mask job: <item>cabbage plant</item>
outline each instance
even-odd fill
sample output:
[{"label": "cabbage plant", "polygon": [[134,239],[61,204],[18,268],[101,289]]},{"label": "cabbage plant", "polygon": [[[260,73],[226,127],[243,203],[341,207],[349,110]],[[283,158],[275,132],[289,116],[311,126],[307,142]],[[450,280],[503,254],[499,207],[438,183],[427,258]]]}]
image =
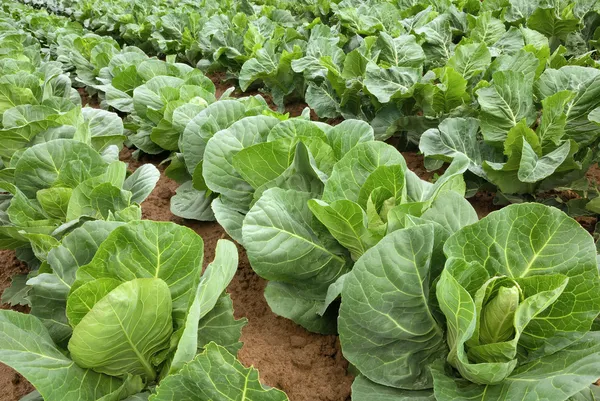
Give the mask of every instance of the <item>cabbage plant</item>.
[{"label": "cabbage plant", "polygon": [[[211,104],[188,123],[180,141],[181,155],[172,160],[172,172],[182,169],[174,166],[184,163],[188,172],[180,177],[186,180],[171,201],[171,211],[183,217],[207,220],[214,216],[232,238],[245,246],[252,267],[260,276],[269,280],[265,295],[272,310],[312,331],[327,333],[336,333],[337,299],[343,278],[358,258],[387,234],[390,214],[404,212],[416,217],[438,215],[442,229],[455,218],[454,213],[468,222],[476,221],[475,211],[462,197],[466,191],[462,175],[468,164],[466,158],[457,158],[434,184],[422,180],[409,170],[400,152],[390,145],[375,141],[372,127],[360,120],[347,120],[335,126],[309,120],[307,114],[294,118],[274,114],[257,98],[221,100]],[[452,202],[436,201],[441,193]]]},{"label": "cabbage plant", "polygon": [[372,400],[373,394],[390,395],[389,399],[456,400],[567,400],[592,399],[597,390],[589,385],[600,377],[600,334],[590,330],[600,311],[600,282],[593,239],[578,223],[557,209],[539,204],[521,204],[507,207],[491,214],[474,224],[464,226],[447,239],[436,234],[435,226],[428,221],[414,220],[388,235],[359,259],[344,281],[339,320],[339,332],[344,355],[362,374],[355,384],[354,400]]},{"label": "cabbage plant", "polygon": [[239,339],[245,320],[234,319],[231,299],[224,291],[237,269],[237,250],[234,244],[223,239],[218,242],[214,259],[202,274],[204,241],[190,229],[167,222],[136,221],[129,223],[93,221],[84,224],[65,237],[61,244],[50,251],[47,264],[36,277],[30,279],[32,307],[31,315],[8,311],[0,311],[0,327],[3,333],[0,343],[0,360],[23,374],[35,387],[44,400],[152,400],[157,401],[189,399],[206,400],[222,399],[224,393],[235,398],[247,396],[243,399],[283,401],[288,398],[280,391],[262,386],[254,369],[243,367],[234,357],[241,346]]},{"label": "cabbage plant", "polygon": [[118,147],[110,146],[102,155],[85,143],[72,139],[57,139],[31,146],[11,159],[11,168],[4,169],[0,186],[3,190],[0,218],[0,243],[3,248],[15,249],[32,243],[39,259],[44,260],[48,246],[57,242],[67,232],[85,220],[94,219],[128,221],[142,218],[139,204],[150,194],[159,178],[159,171],[151,164],[144,165],[128,176],[126,164],[118,160]]},{"label": "cabbage plant", "polygon": [[[264,294],[273,312],[291,319],[312,331],[327,333],[336,333],[337,297],[345,276],[360,257],[395,228],[397,213],[418,217],[438,219],[440,229],[450,228],[457,216],[468,222],[476,222],[476,213],[463,197],[465,188],[462,174],[468,165],[466,160],[456,160],[434,184],[422,180],[409,170],[400,152],[392,146],[373,140],[373,129],[363,122],[348,120],[339,125],[322,131],[319,126],[313,125],[313,130],[296,131],[296,136],[282,136],[271,142],[259,143],[234,154],[233,163],[243,177],[250,177],[249,183],[254,192],[248,191],[249,210],[243,218],[241,229],[242,240],[253,268],[260,276],[269,280]],[[275,126],[269,135],[291,125],[291,120]],[[215,206],[222,196],[213,203],[218,221],[222,219]],[[278,155],[283,150],[282,155],[289,154],[287,159]],[[235,186],[237,195],[241,186]]]}]

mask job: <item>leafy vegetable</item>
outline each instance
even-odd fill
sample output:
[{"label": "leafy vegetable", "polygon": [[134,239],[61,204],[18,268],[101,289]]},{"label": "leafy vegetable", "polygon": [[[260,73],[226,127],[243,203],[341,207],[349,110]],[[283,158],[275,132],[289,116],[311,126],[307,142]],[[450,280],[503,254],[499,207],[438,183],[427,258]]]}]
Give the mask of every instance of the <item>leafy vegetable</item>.
[{"label": "leafy vegetable", "polygon": [[44,248],[60,239],[66,227],[72,228],[86,219],[120,220],[125,221],[139,219],[141,215],[140,203],[149,195],[159,177],[159,171],[152,165],[141,166],[138,172],[126,178],[126,164],[117,160],[104,160],[102,156],[85,143],[70,139],[56,139],[27,148],[14,164],[9,182],[1,184],[3,189],[10,194],[2,208],[4,217],[0,231],[3,248],[17,248],[31,243],[39,259],[44,260],[47,252]]},{"label": "leafy vegetable", "polygon": [[475,224],[465,225],[448,238],[437,234],[434,223],[421,219],[390,233],[360,258],[344,281],[339,322],[340,337],[345,357],[366,377],[356,384],[384,392],[397,391],[380,389],[380,385],[401,390],[402,397],[409,397],[412,390],[420,390],[415,395],[443,400],[462,399],[529,399],[533,393],[536,399],[550,398],[565,401],[583,391],[600,375],[596,365],[599,340],[590,327],[600,311],[600,301],[597,290],[600,285],[592,238],[578,223],[556,209],[538,204],[512,205],[491,214]]},{"label": "leafy vegetable", "polygon": [[[139,393],[148,395],[147,387],[160,381],[157,393],[158,400],[170,391],[179,392],[168,383],[190,380],[210,382],[215,379],[210,369],[198,369],[203,358],[207,358],[219,369],[240,371],[256,375],[254,370],[242,368],[230,352],[236,353],[240,346],[238,341],[244,321],[235,321],[229,296],[223,292],[237,269],[237,250],[231,242],[221,239],[217,245],[215,259],[201,276],[203,256],[203,240],[189,229],[170,223],[139,221],[128,223],[91,221],[74,230],[56,247],[50,251],[44,272],[29,280],[32,315],[2,310],[0,319],[5,335],[0,342],[0,359],[22,373],[46,400],[76,400],[85,394],[86,399],[109,399],[120,400]],[[213,392],[245,391],[250,384],[213,381]],[[288,399],[280,391],[262,389],[279,400]],[[32,354],[38,355],[35,363],[31,363]],[[256,390],[263,388],[257,383],[251,386]],[[210,341],[222,342],[224,346],[218,346]],[[190,379],[190,369],[196,369]],[[199,350],[205,351],[196,357]]]}]

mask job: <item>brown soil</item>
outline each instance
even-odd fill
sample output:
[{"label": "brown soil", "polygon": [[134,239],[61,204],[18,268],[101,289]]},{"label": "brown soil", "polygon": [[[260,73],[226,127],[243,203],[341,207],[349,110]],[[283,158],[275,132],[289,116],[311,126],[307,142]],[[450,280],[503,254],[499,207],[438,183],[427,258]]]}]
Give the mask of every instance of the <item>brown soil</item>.
[{"label": "brown soil", "polygon": [[86,91],[84,88],[78,88],[77,90],[81,98],[81,100],[83,107],[87,106],[98,109],[100,108],[100,105],[99,100],[97,95],[90,96]]},{"label": "brown soil", "polygon": [[586,174],[586,176],[590,182],[594,184],[595,185],[600,185],[600,167],[597,165],[599,164],[595,164],[591,166]]},{"label": "brown soil", "polygon": [[423,180],[431,180],[436,172],[428,172],[424,166],[424,159],[423,155],[415,152],[410,152],[401,152],[407,164],[407,167]]},{"label": "brown soil", "polygon": [[476,211],[480,219],[486,216],[490,213],[501,208],[500,206],[494,205],[493,200],[496,194],[489,192],[480,192],[467,200],[469,201]]},{"label": "brown soil", "polygon": [[223,72],[215,72],[217,73],[208,74],[207,77],[209,77],[215,86],[216,92],[215,90],[215,95],[218,100],[224,92],[231,87],[239,85],[233,80],[228,80],[226,74]]}]

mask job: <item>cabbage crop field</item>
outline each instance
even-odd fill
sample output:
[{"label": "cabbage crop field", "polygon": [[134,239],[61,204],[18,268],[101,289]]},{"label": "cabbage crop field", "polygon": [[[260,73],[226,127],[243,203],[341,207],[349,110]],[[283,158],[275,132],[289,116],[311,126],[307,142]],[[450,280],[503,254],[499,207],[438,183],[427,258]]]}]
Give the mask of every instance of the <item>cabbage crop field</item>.
[{"label": "cabbage crop field", "polygon": [[600,401],[600,0],[0,0],[0,401]]}]

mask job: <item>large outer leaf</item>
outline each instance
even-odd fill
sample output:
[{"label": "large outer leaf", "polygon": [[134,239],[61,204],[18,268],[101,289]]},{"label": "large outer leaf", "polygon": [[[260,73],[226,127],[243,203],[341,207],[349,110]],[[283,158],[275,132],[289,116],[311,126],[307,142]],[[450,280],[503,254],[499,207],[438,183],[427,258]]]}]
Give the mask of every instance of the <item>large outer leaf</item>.
[{"label": "large outer leaf", "polygon": [[161,118],[157,118],[151,112],[161,111],[165,106],[168,101],[179,99],[179,88],[186,83],[183,79],[171,76],[155,76],[144,84],[135,88],[133,94],[133,102],[135,111],[140,117],[149,119],[157,124]]},{"label": "large outer leaf", "polygon": [[77,273],[77,281],[74,288],[88,281],[104,277],[127,281],[137,278],[149,278],[154,277],[163,279],[169,287],[173,304],[173,318],[177,329],[182,325],[189,306],[193,299],[200,277],[203,258],[203,239],[190,229],[170,222],[136,221],[115,229],[101,245],[93,259],[89,264],[80,268]]},{"label": "large outer leaf", "polygon": [[196,167],[203,159],[207,141],[218,131],[228,127],[235,122],[244,117],[245,109],[244,105],[240,102],[236,100],[223,100],[210,105],[196,116],[187,124],[183,133],[180,138],[179,146],[182,152],[189,172],[192,175]]},{"label": "large outer leaf", "polygon": [[123,188],[125,190],[131,191],[132,193],[131,202],[142,203],[150,194],[154,188],[160,177],[160,173],[154,165],[150,164],[145,164],[136,169],[136,171],[124,181]]},{"label": "large outer leaf", "polygon": [[[380,166],[385,165],[400,165],[402,170],[406,170],[406,162],[400,153],[393,147],[382,142],[369,142],[359,143],[348,152],[339,162],[335,164],[333,171],[325,186],[323,194],[323,200],[327,202],[332,202],[336,200],[345,199],[358,202],[361,188],[370,175]],[[358,160],[362,161],[359,163],[355,162]]]},{"label": "large outer leaf", "polygon": [[352,385],[352,401],[435,401],[434,395],[432,390],[406,390],[398,389],[377,384],[360,375],[354,381]]},{"label": "large outer leaf", "polygon": [[166,283],[158,278],[145,278],[127,281],[110,292],[96,303],[74,329],[68,348],[74,361],[80,366],[114,376],[120,376],[126,374],[141,375],[150,380],[155,380],[156,372],[151,360],[154,355],[168,347],[173,328],[171,313],[172,304],[169,289]]},{"label": "large outer leaf", "polygon": [[203,174],[206,183],[209,189],[220,194],[231,203],[235,204],[237,208],[246,208],[251,204],[253,189],[240,175],[233,166],[233,158],[236,153],[245,148],[264,141],[271,129],[280,121],[276,118],[267,116],[256,116],[242,119],[233,124],[228,128],[217,133],[208,141],[204,155]]},{"label": "large outer leaf", "polygon": [[31,314],[37,317],[43,322],[54,342],[61,345],[69,338],[72,330],[68,323],[65,313],[66,304],[69,288],[56,274],[41,273],[27,281],[28,288],[30,288],[29,297],[31,304]]},{"label": "large outer leaf", "polygon": [[171,366],[171,373],[177,371],[186,363],[192,360],[197,352],[198,344],[198,333],[199,323],[215,306],[227,286],[228,286],[237,270],[238,262],[237,248],[232,242],[225,240],[218,240],[215,252],[215,259],[207,267],[197,288],[194,299],[187,314],[183,332],[173,359]]},{"label": "large outer leaf", "polygon": [[307,204],[312,195],[308,193],[278,188],[273,188],[264,192],[245,218],[242,230],[244,243],[252,267],[260,276],[270,280],[276,280],[267,287],[265,295],[272,309],[280,315],[292,319],[310,330],[320,332],[332,332],[332,326],[329,317],[323,318],[316,313],[323,308],[328,286],[347,271],[347,261],[345,257],[345,251],[313,216]]},{"label": "large outer leaf", "polygon": [[477,401],[495,401],[499,400],[522,401],[564,401],[585,389],[600,376],[600,332],[591,332],[565,349],[556,353],[531,362],[517,368],[509,378],[497,385],[482,386],[449,376],[442,366],[436,366],[432,371],[434,378],[434,388],[435,396],[438,401],[470,400]]},{"label": "large outer leaf", "polygon": [[419,147],[425,156],[446,161],[450,161],[460,154],[465,155],[469,161],[469,170],[475,174],[482,177],[486,177],[485,173],[481,167],[482,159],[479,142],[477,138],[479,127],[479,121],[472,118],[447,118],[436,128],[430,129],[424,132],[420,140]]},{"label": "large outer leaf", "polygon": [[188,181],[177,187],[175,195],[171,197],[170,210],[174,215],[188,219],[193,219],[203,221],[214,221],[215,217],[213,212],[211,209],[211,203],[215,197],[210,192],[204,191],[200,191],[194,188],[192,181]]},{"label": "large outer leaf", "polygon": [[48,262],[52,268],[53,272],[65,283],[70,286],[75,282],[76,274],[78,268],[91,262],[99,246],[108,236],[114,229],[125,224],[120,222],[100,221],[89,221],[74,230],[63,238],[60,245],[49,252],[48,257]]},{"label": "large outer leaf", "polygon": [[481,42],[482,43],[474,43],[464,44],[456,47],[454,55],[448,60],[448,65],[452,67],[457,72],[461,74],[464,78],[468,79],[486,70],[489,66],[491,62],[491,55],[485,43]]},{"label": "large outer leaf", "polygon": [[382,31],[377,39],[376,45],[379,51],[378,64],[386,63],[391,66],[406,67],[421,67],[425,59],[425,55],[420,45],[416,43],[415,36],[409,35],[404,35],[394,38]]},{"label": "large outer leaf", "polygon": [[81,368],[68,358],[56,347],[43,324],[33,316],[10,311],[1,310],[0,315],[0,328],[3,334],[0,338],[0,361],[7,364],[21,373],[30,381],[47,401],[65,401],[98,400],[103,397],[107,401],[116,401],[142,390],[143,385],[139,379],[127,382],[115,377],[100,374],[88,369]]},{"label": "large outer leaf", "polygon": [[247,318],[236,319],[234,316],[233,304],[229,294],[224,293],[219,299],[212,310],[201,319],[198,326],[198,349],[203,348],[212,341],[224,347],[232,354],[237,355],[243,344],[240,340],[243,328],[247,323]]},{"label": "large outer leaf", "polygon": [[536,93],[542,99],[546,98],[559,92],[567,90],[575,92],[575,96],[568,104],[565,110],[566,116],[565,137],[573,139],[580,144],[586,144],[595,140],[599,134],[597,126],[587,118],[591,112],[600,105],[600,75],[598,69],[578,66],[565,66],[557,70],[553,69],[546,69],[535,84]]},{"label": "large outer leaf", "polygon": [[412,93],[414,85],[418,82],[421,74],[420,69],[409,67],[399,67],[393,66],[389,68],[382,68],[373,63],[368,63],[364,83],[365,87],[382,103],[388,103],[392,98],[403,97],[409,97]]},{"label": "large outer leaf", "polygon": [[255,271],[264,278],[296,284],[299,280],[314,280],[322,286],[334,281],[344,269],[345,261],[339,252],[339,248],[328,249],[327,245],[334,239],[325,234],[324,242],[320,237],[320,228],[314,225],[314,220],[306,202],[313,196],[303,192],[274,188],[266,191],[244,219],[243,235],[249,259]]},{"label": "large outer leaf", "polygon": [[183,367],[179,373],[166,377],[160,384],[155,394],[150,397],[150,401],[179,401],[184,400],[207,401],[225,401],[229,400],[250,401],[288,401],[287,395],[279,390],[264,386],[259,382],[258,372],[253,368],[246,368],[240,364],[232,354],[228,353],[226,349],[214,343],[207,344],[205,351]]},{"label": "large outer leaf", "polygon": [[432,278],[430,273],[434,243],[434,232],[432,224],[424,224],[393,232],[385,237],[358,260],[344,283],[339,321],[339,330],[344,356],[368,378],[377,383],[404,389],[426,389],[433,385],[427,366],[447,353],[442,328],[433,315],[429,298],[429,290]]},{"label": "large outer leaf", "polygon": [[347,153],[359,143],[373,141],[374,139],[374,134],[373,129],[370,125],[363,121],[357,120],[345,120],[333,127],[328,131],[326,133],[328,141],[334,152],[335,157],[339,160]]},{"label": "large outer leaf", "polygon": [[87,222],[64,237],[60,245],[49,251],[47,259],[53,273],[42,273],[28,281],[29,294],[31,299],[32,307],[31,313],[42,321],[46,326],[54,341],[60,344],[71,336],[72,329],[68,322],[65,312],[67,305],[67,297],[74,282],[77,269],[91,261],[99,245],[113,229],[124,223],[117,222],[99,221]]},{"label": "large outer leaf", "polygon": [[216,198],[211,202],[211,207],[216,218],[220,225],[224,228],[228,235],[237,242],[243,245],[242,227],[245,215],[242,211],[239,211],[231,205],[224,203],[220,198]]},{"label": "large outer leaf", "polygon": [[[33,146],[25,151],[15,166],[15,176],[19,183],[19,189],[29,197],[34,198],[37,190],[51,187],[63,174],[67,165],[75,161],[83,165],[89,176],[96,176],[105,172],[106,164],[99,154],[86,144],[73,140],[57,139],[52,141]],[[67,183],[73,189],[79,182],[74,182],[71,176]]]},{"label": "large outer leaf", "polygon": [[593,239],[579,224],[557,209],[537,204],[511,205],[491,214],[477,223],[462,229],[447,241],[444,248],[447,257],[482,266],[490,276],[503,275],[517,279],[541,275],[562,274],[570,278],[563,293],[552,306],[534,318],[524,330],[519,344],[529,352],[529,357],[555,352],[571,343],[588,331],[600,308],[600,280],[598,276]]},{"label": "large outer leaf", "polygon": [[519,123],[522,119],[526,119],[528,124],[534,123],[535,115],[533,104],[532,81],[526,79],[525,75],[519,72],[511,71],[501,71],[493,74],[493,85],[489,87],[480,89],[477,92],[478,100],[481,107],[481,111],[480,116],[482,133],[486,141],[497,142],[503,142],[506,138],[508,131]]},{"label": "large outer leaf", "polygon": [[83,107],[81,111],[83,118],[83,124],[79,127],[74,139],[77,139],[83,142],[91,144],[97,151],[101,151],[109,145],[116,145],[121,149],[125,137],[123,134],[123,122],[120,116],[114,113],[99,109],[88,107]]}]

